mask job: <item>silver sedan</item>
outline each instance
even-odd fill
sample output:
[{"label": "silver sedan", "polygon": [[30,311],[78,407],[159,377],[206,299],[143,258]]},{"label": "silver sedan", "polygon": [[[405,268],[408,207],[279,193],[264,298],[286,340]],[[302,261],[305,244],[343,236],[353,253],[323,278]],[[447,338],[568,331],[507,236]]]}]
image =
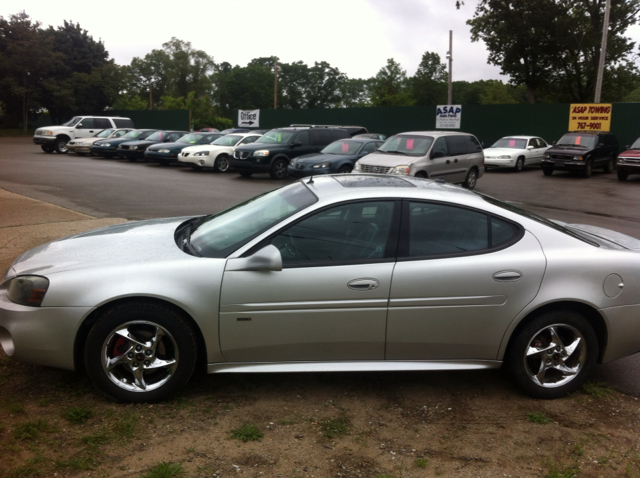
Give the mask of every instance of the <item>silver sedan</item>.
[{"label": "silver sedan", "polygon": [[552,222],[495,199],[441,182],[407,177],[353,174],[313,177],[271,191],[216,215],[133,222],[101,229],[45,244],[21,255],[5,274],[0,287],[0,344],[14,359],[73,370],[85,366],[96,387],[120,401],[143,402],[162,400],[184,387],[197,366],[206,366],[209,373],[489,369],[505,366],[513,380],[533,397],[555,398],[573,391],[583,383],[595,363],[614,360],[640,351],[640,240],[601,228]]}]

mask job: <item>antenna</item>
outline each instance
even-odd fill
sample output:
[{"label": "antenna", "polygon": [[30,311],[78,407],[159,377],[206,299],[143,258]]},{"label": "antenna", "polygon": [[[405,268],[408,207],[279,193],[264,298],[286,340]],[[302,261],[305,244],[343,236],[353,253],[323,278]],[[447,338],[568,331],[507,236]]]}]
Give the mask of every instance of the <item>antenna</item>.
[{"label": "antenna", "polygon": [[310,178],[307,184],[312,184],[314,183],[313,178],[313,176],[310,176]]}]

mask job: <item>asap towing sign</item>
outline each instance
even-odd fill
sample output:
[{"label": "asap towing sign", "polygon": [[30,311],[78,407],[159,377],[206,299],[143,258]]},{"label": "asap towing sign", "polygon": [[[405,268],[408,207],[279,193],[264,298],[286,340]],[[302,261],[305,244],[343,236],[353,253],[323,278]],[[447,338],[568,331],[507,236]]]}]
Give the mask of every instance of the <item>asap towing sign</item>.
[{"label": "asap towing sign", "polygon": [[254,110],[238,110],[238,127],[259,127],[259,123],[260,109]]},{"label": "asap towing sign", "polygon": [[612,108],[611,104],[570,104],[569,131],[610,131]]},{"label": "asap towing sign", "polygon": [[441,129],[460,129],[461,125],[461,105],[438,105],[436,111],[436,128]]}]

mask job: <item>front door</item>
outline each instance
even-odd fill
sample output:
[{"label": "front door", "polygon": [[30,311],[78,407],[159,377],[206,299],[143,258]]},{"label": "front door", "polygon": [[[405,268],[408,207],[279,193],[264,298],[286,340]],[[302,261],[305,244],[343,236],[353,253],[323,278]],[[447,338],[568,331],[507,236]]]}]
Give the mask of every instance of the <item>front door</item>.
[{"label": "front door", "polygon": [[220,334],[221,350],[226,360],[232,362],[330,361],[359,360],[384,360],[387,308],[394,262],[394,253],[389,238],[394,230],[394,216],[400,202],[382,200],[345,203],[315,212],[269,238],[258,247],[271,243],[280,250],[283,262],[283,271],[224,271],[220,304]]}]

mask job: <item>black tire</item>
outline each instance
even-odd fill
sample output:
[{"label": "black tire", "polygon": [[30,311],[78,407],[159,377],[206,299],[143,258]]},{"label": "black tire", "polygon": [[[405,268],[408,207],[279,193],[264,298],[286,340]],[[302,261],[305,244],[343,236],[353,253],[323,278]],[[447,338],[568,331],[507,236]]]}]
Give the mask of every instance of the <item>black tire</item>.
[{"label": "black tire", "polygon": [[466,188],[470,190],[474,189],[476,185],[478,177],[478,173],[476,169],[472,168],[473,169],[470,169],[464,182],[462,185]]},{"label": "black tire", "polygon": [[61,138],[59,138],[55,141],[54,146],[54,150],[59,154],[66,154],[68,153],[67,142],[68,140]]},{"label": "black tire", "polygon": [[587,160],[583,169],[581,172],[581,176],[584,178],[588,178],[592,175],[593,163],[591,159]]},{"label": "black tire", "polygon": [[43,152],[48,153],[50,154],[54,152],[54,147],[50,145],[41,145],[41,148]]},{"label": "black tire", "polygon": [[215,172],[226,172],[228,171],[230,167],[230,163],[228,155],[224,154],[221,154],[215,159],[213,168]]},{"label": "black tire", "polygon": [[127,157],[126,159],[130,162],[137,162],[137,158],[135,157]]},{"label": "black tire", "polygon": [[84,156],[87,154],[85,153],[80,153],[76,152],[75,154],[78,156]]},{"label": "black tire", "polygon": [[603,169],[604,173],[609,174],[613,172],[615,166],[615,162],[614,158],[609,158],[605,164],[604,168]]},{"label": "black tire", "polygon": [[115,155],[111,153],[104,153],[103,156],[104,158],[109,159],[113,158]]},{"label": "black tire", "polygon": [[250,177],[253,173],[254,172],[248,171],[239,171],[239,174],[243,177]]},{"label": "black tire", "polygon": [[512,380],[530,395],[536,398],[552,399],[567,395],[581,386],[587,378],[597,359],[599,345],[594,329],[583,316],[571,310],[554,310],[541,315],[533,319],[512,338],[505,359],[505,366]]},{"label": "black tire", "polygon": [[542,167],[543,174],[546,176],[551,176],[553,173],[553,168],[547,167]]},{"label": "black tire", "polygon": [[351,165],[346,164],[342,166],[341,166],[338,171],[338,174],[346,174],[351,173],[353,168]]},{"label": "black tire", "polygon": [[275,160],[271,166],[270,175],[271,179],[277,179],[279,180],[287,178],[288,174],[287,168],[288,162],[284,158],[280,158]]},{"label": "black tire", "polygon": [[524,165],[525,161],[524,157],[519,157],[516,162],[514,169],[516,172],[520,172],[524,169]]},{"label": "black tire", "polygon": [[626,171],[622,169],[618,169],[617,172],[617,176],[618,180],[622,181],[626,181],[628,179],[629,173]]},{"label": "black tire", "polygon": [[183,316],[174,310],[155,303],[135,302],[115,306],[104,313],[92,328],[85,343],[84,354],[86,368],[93,383],[101,391],[119,401],[139,403],[164,400],[184,387],[189,380],[195,368],[197,352],[197,342],[193,331]]}]

